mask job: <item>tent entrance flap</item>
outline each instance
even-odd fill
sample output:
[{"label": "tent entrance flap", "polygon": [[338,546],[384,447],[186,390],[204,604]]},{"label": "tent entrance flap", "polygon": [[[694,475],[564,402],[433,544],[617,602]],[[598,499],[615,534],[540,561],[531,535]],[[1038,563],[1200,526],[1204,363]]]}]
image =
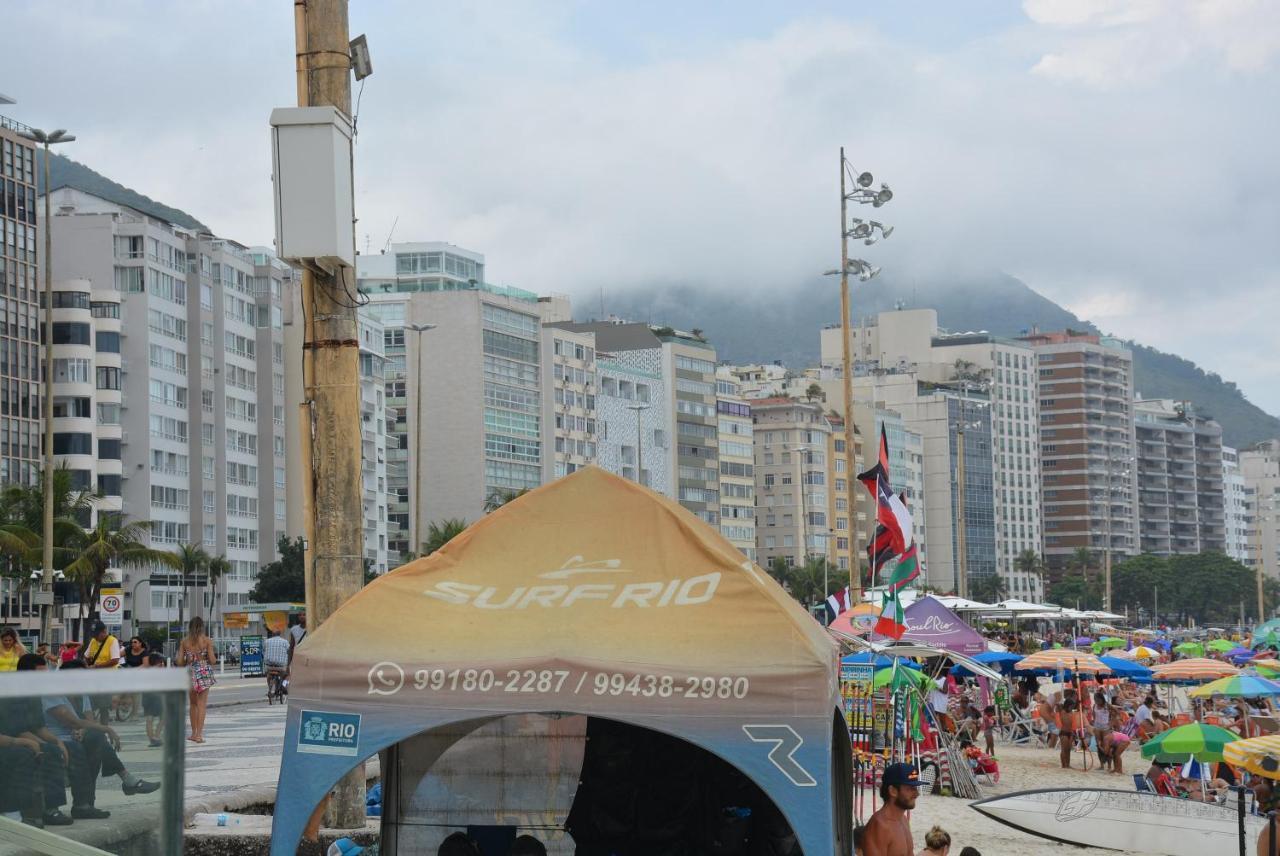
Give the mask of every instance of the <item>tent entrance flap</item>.
[{"label": "tent entrance flap", "polygon": [[383,854],[432,853],[454,831],[493,841],[513,840],[516,835],[531,835],[546,845],[549,854],[636,852],[638,844],[646,854],[702,852],[747,852],[748,841],[768,845],[770,853],[796,853],[797,840],[782,812],[761,788],[725,760],[684,740],[634,725],[594,717],[530,714],[509,716],[473,727],[464,723],[409,737],[388,753],[385,792],[395,795],[387,802],[382,831]]}]

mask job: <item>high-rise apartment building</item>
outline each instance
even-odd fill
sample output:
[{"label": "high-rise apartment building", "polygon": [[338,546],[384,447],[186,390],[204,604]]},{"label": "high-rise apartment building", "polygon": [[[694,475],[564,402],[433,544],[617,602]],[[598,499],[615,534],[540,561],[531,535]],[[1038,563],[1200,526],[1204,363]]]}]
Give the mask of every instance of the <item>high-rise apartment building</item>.
[{"label": "high-rise apartment building", "polygon": [[1222,453],[1224,508],[1225,554],[1236,560],[1246,564],[1250,563],[1249,542],[1249,513],[1251,502],[1245,479],[1240,469],[1238,450],[1223,445]]},{"label": "high-rise apartment building", "polygon": [[484,513],[486,501],[498,493],[536,487],[543,482],[544,458],[542,344],[539,300],[532,292],[486,283],[484,256],[446,243],[394,243],[386,253],[357,257],[358,287],[370,301],[361,311],[384,324],[388,446],[389,548],[397,557],[420,548],[429,524],[453,518],[473,522]]},{"label": "high-rise apartment building", "polygon": [[821,404],[789,398],[768,398],[751,401],[754,426],[755,483],[757,499],[757,562],[765,567],[778,558],[790,565],[802,565],[808,557],[830,557],[829,499],[827,477],[831,427]]},{"label": "high-rise apartment building", "polygon": [[1227,536],[1225,515],[1222,431],[1217,422],[1197,414],[1190,402],[1157,399],[1134,402],[1139,497],[1138,510],[1140,552],[1165,555],[1226,550]]},{"label": "high-rise apartment building", "polygon": [[827,555],[829,561],[837,568],[846,572],[853,566],[853,554],[851,497],[856,498],[861,487],[855,478],[850,478],[847,467],[845,425],[844,417],[834,412],[827,412],[825,417],[829,427],[826,451],[827,472],[826,477],[828,504],[827,520],[828,524]]},{"label": "high-rise apartment building", "polygon": [[716,381],[717,397],[720,504],[720,532],[750,559],[754,560],[756,555],[755,484],[754,469],[753,424],[751,405],[741,397],[739,385],[734,379],[718,376]]},{"label": "high-rise apartment building", "polygon": [[1036,349],[1040,412],[1040,436],[1045,558],[1052,573],[1059,573],[1075,550],[1086,548],[1099,560],[1108,549],[1113,557],[1133,555],[1140,551],[1137,506],[1138,470],[1136,456],[1132,354],[1117,341],[1092,334],[1069,331],[1031,334],[1023,339]]},{"label": "high-rise apartment building", "polygon": [[[138,602],[125,605],[135,622],[170,621],[195,610],[214,617],[246,604],[260,566],[276,557],[276,539],[285,529],[284,355],[281,304],[284,284],[292,270],[266,253],[171,222],[159,209],[141,210],[69,184],[52,188],[55,280],[88,280],[91,316],[96,301],[102,313],[114,311],[93,295],[108,288],[120,294],[120,359],[115,369],[110,352],[95,351],[96,453],[102,469],[104,442],[108,456],[115,451],[108,433],[117,399],[122,506],[127,519],[150,521],[150,545],[164,550],[201,543],[212,555],[225,555],[232,569],[217,586],[204,592],[205,604],[179,604],[183,588],[153,584],[140,590]],[[125,570],[126,577],[146,578],[148,571]],[[106,325],[93,336],[101,342]]]},{"label": "high-rise apartment building", "polygon": [[[1041,527],[1039,485],[1038,404],[1035,392],[1034,352],[1026,343],[982,333],[948,333],[939,329],[934,309],[886,311],[851,330],[851,347],[855,365],[855,385],[876,391],[878,377],[908,373],[915,376],[926,393],[935,385],[949,396],[952,391],[992,409],[976,421],[990,420],[990,441],[979,441],[992,459],[972,472],[977,476],[989,469],[992,481],[994,540],[991,556],[1009,591],[1026,598],[1037,594],[1038,578],[1019,569],[1018,557],[1026,551],[1041,552]],[[823,369],[838,378],[842,357],[841,329],[837,325],[820,331]],[[976,578],[986,574],[987,556],[970,566],[969,575]],[[986,542],[986,519],[973,524],[978,542]],[[904,394],[889,409],[912,399],[910,384],[895,389]],[[829,397],[840,388],[825,375],[821,382]],[[939,464],[959,460],[950,452],[945,456],[936,453],[933,460]],[[902,415],[922,435],[933,433],[916,424],[912,413]],[[933,513],[942,512],[940,492],[935,489]],[[975,506],[965,505],[966,516]],[[944,526],[935,517],[934,526]]]},{"label": "high-rise apartment building", "polygon": [[[387,414],[385,384],[385,336],[381,320],[371,315],[358,312],[360,419],[362,454],[362,511],[364,526],[364,561],[373,572],[381,574],[395,567],[388,546],[387,437]],[[295,357],[285,361],[285,435],[295,441],[286,444],[286,478],[289,485],[301,485],[304,474],[301,444],[296,441],[302,429],[299,405],[305,398],[300,356],[303,352],[300,291],[295,281],[286,291],[284,310],[284,350]],[[299,493],[287,503],[287,531],[290,537],[305,537],[304,507]]]},{"label": "high-rise apartment building", "polygon": [[37,297],[43,281],[43,269],[37,266],[44,242],[38,237],[36,189],[36,150],[34,144],[19,135],[28,127],[0,115],[0,307],[0,483],[35,484],[40,467],[41,448],[40,387],[42,358],[39,351],[41,316]]},{"label": "high-rise apartment building", "polygon": [[678,486],[677,500],[711,527],[719,527],[720,509],[716,375],[716,354],[714,348],[698,337],[659,327],[654,333],[661,343],[665,366],[669,367],[664,377],[668,397],[675,403],[675,443],[672,451]]},{"label": "high-rise apartment building", "polygon": [[1264,575],[1272,579],[1280,578],[1280,439],[1273,439],[1239,451],[1240,471],[1245,481],[1247,498],[1251,500],[1248,510],[1249,545],[1249,566],[1254,569],[1261,560]]},{"label": "high-rise apartment building", "polygon": [[543,481],[550,481],[573,472],[596,460],[598,438],[597,420],[598,392],[595,340],[594,334],[547,326],[542,329],[542,383],[545,393],[542,397],[543,436],[547,438],[550,448],[544,450]]}]

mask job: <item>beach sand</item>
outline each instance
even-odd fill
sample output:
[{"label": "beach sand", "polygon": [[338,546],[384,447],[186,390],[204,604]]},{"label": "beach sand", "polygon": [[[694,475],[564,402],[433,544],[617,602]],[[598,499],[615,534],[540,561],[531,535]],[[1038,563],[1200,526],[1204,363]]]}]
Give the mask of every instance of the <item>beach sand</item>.
[{"label": "beach sand", "polygon": [[[957,854],[965,846],[974,846],[985,856],[1042,856],[1072,852],[1135,854],[1142,851],[1116,851],[1062,844],[1028,834],[996,822],[969,807],[970,800],[922,794],[910,818],[916,850],[924,848],[924,836],[933,825],[939,825],[952,836],[951,854]],[[1134,787],[1131,772],[1144,772],[1148,765],[1133,748],[1124,757],[1126,773],[1122,776],[1090,769],[1087,773],[1079,769],[1065,770],[1060,767],[1057,751],[1043,748],[1015,747],[998,743],[996,756],[1002,772],[997,785],[979,785],[983,798],[1027,789],[1084,787],[1130,790]]]}]

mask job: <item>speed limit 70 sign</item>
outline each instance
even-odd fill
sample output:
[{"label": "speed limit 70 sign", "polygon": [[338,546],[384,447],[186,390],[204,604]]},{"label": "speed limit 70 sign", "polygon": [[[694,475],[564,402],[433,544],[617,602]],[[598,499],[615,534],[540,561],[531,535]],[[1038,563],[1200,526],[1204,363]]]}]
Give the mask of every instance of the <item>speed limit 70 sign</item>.
[{"label": "speed limit 70 sign", "polygon": [[122,593],[120,589],[103,589],[100,594],[99,609],[99,615],[104,624],[111,628],[121,628],[123,623],[123,604]]}]

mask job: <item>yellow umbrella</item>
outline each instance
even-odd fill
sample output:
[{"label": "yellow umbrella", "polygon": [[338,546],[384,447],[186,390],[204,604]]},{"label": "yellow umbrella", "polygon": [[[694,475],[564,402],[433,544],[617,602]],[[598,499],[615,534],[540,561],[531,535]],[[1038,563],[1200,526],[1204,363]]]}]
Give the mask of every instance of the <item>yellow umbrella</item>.
[{"label": "yellow umbrella", "polygon": [[1238,669],[1222,661],[1205,658],[1191,658],[1155,666],[1152,670],[1152,678],[1156,680],[1212,680],[1238,674]]},{"label": "yellow umbrella", "polygon": [[1156,659],[1160,656],[1160,652],[1154,649],[1139,645],[1131,649],[1127,652],[1133,657],[1140,660],[1145,659]]},{"label": "yellow umbrella", "polygon": [[1014,667],[1015,671],[1033,670],[1054,671],[1061,669],[1088,674],[1110,674],[1113,670],[1091,653],[1084,651],[1077,651],[1063,648],[1043,650],[1030,655],[1017,662]]},{"label": "yellow umbrella", "polygon": [[1280,735],[1270,735],[1232,742],[1223,748],[1223,759],[1232,766],[1244,769],[1253,774],[1275,779],[1280,778]]}]

